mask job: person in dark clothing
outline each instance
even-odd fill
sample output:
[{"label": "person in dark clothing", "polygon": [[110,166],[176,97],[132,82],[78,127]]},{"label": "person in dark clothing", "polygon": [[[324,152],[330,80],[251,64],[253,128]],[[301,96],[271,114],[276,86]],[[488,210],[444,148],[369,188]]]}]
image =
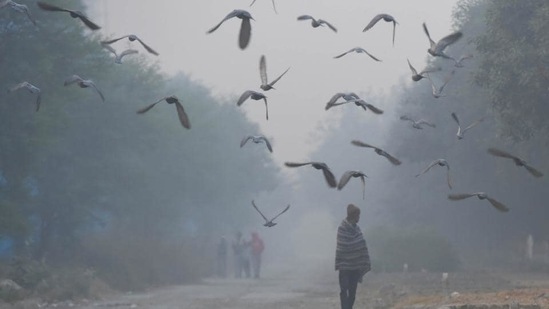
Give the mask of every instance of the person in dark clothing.
[{"label": "person in dark clothing", "polygon": [[358,283],[362,282],[362,278],[371,268],[369,255],[366,242],[360,229],[357,224],[360,217],[360,209],[353,204],[349,204],[347,208],[347,217],[343,220],[338,229],[337,236],[337,241],[335,261],[335,270],[339,272],[340,298],[342,309],[352,309],[355,301],[356,291]]},{"label": "person in dark clothing", "polygon": [[225,236],[222,236],[217,246],[217,273],[218,277],[226,278],[227,274],[227,257],[228,245]]}]

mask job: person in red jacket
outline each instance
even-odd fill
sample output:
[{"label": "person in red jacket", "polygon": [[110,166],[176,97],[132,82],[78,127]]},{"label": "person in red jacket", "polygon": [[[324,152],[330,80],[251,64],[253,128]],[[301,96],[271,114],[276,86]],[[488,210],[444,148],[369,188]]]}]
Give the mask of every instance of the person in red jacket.
[{"label": "person in red jacket", "polygon": [[262,252],[263,252],[265,248],[263,240],[260,238],[257,232],[252,232],[251,235],[252,237],[250,241],[251,253],[251,259],[252,267],[254,278],[259,278],[260,276],[261,258]]}]

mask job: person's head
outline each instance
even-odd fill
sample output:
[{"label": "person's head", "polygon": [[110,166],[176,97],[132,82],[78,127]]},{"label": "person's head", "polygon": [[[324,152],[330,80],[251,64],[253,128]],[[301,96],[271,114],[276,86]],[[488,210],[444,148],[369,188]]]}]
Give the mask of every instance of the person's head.
[{"label": "person's head", "polygon": [[352,204],[349,204],[347,207],[347,218],[346,218],[349,223],[353,223],[354,224],[358,223],[358,222],[360,218],[360,209],[356,206]]}]

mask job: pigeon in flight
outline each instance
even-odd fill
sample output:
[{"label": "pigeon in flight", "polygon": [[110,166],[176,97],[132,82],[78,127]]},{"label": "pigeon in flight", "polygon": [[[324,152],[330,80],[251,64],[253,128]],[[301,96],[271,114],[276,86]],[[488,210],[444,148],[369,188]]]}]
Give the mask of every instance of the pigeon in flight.
[{"label": "pigeon in flight", "polygon": [[426,77],[424,74],[440,71],[443,70],[439,67],[435,68],[426,68],[420,72],[418,73],[416,69],[412,66],[409,60],[407,58],[409,66],[409,67],[412,72],[412,80],[417,82],[418,81]]},{"label": "pigeon in flight", "polygon": [[306,165],[312,165],[313,168],[322,170],[324,176],[327,183],[329,187],[333,188],[337,187],[337,183],[335,177],[329,168],[325,163],[319,162],[294,163],[292,162],[285,162],[286,167],[300,167]]},{"label": "pigeon in flight", "polygon": [[265,136],[261,135],[247,135],[249,136],[245,136],[241,141],[240,145],[241,149],[250,139],[253,143],[259,144],[260,143],[265,143],[268,149],[271,153],[273,152],[272,147],[269,141]]},{"label": "pigeon in flight", "polygon": [[244,50],[248,45],[250,40],[251,34],[251,24],[250,20],[255,20],[248,11],[236,9],[231,12],[218,24],[206,32],[209,34],[213,32],[219,28],[221,24],[230,19],[235,17],[242,20],[240,29],[239,38],[239,47]]},{"label": "pigeon in flight", "polygon": [[453,112],[451,115],[454,120],[458,125],[458,130],[456,135],[459,140],[463,139],[464,137],[465,132],[477,125],[485,119],[483,118],[481,118],[470,124],[470,125],[463,129],[461,127],[459,119],[456,113]]},{"label": "pigeon in flight", "polygon": [[386,158],[394,165],[400,165],[401,163],[402,162],[385,151],[377,147],[368,144],[358,140],[354,140],[350,142],[356,146],[360,147],[373,148],[374,150],[377,154]]},{"label": "pigeon in flight", "polygon": [[62,12],[68,12],[72,18],[79,18],[88,28],[92,30],[97,30],[101,28],[98,25],[94,23],[90,20],[83,13],[79,11],[75,11],[59,7],[40,1],[38,1],[37,4],[40,8],[47,11]]},{"label": "pigeon in flight", "polygon": [[259,67],[260,73],[261,83],[260,88],[265,91],[267,91],[275,88],[273,87],[275,83],[287,73],[290,68],[286,69],[283,73],[274,80],[269,83],[268,81],[266,67],[266,59],[264,55],[263,54],[260,58],[260,63]]},{"label": "pigeon in flight", "polygon": [[494,207],[499,211],[502,212],[508,212],[509,210],[510,209],[500,202],[490,197],[484,192],[476,192],[476,193],[454,194],[450,194],[448,195],[448,199],[456,201],[459,200],[465,199],[471,197],[476,196],[481,200],[487,199],[491,204]]},{"label": "pigeon in flight", "polygon": [[442,92],[443,90],[452,78],[455,73],[455,71],[451,71],[446,77],[444,80],[443,84],[439,87],[436,87],[431,78],[429,74],[427,74],[427,76],[431,83],[432,89],[432,93],[433,97],[438,99],[438,98],[446,96],[442,94]]},{"label": "pigeon in flight", "polygon": [[138,37],[136,35],[130,34],[131,35],[126,35],[119,38],[114,39],[105,41],[101,41],[102,46],[103,45],[109,45],[114,43],[125,38],[129,38],[127,39],[131,42],[137,41],[136,40],[150,53],[157,56],[160,55],[156,51],[146,44]]},{"label": "pigeon in flight", "polygon": [[268,111],[267,98],[264,94],[251,90],[247,90],[242,94],[237,102],[237,106],[241,106],[245,100],[246,101],[249,97],[250,98],[254,100],[259,100],[263,99],[265,104],[266,112],[266,120],[268,120]]},{"label": "pigeon in flight", "polygon": [[138,51],[133,49],[129,49],[125,50],[119,54],[117,53],[115,49],[110,46],[111,45],[102,44],[102,47],[106,49],[113,54],[114,54],[115,58],[115,61],[113,61],[117,64],[122,64],[122,58],[128,55],[135,54],[139,53],[138,52]]},{"label": "pigeon in flight", "polygon": [[445,166],[447,169],[447,183],[449,188],[452,189],[450,178],[450,168],[448,162],[444,159],[437,159],[430,163],[423,171],[416,175],[414,176],[417,177],[418,177],[427,172],[434,166],[436,165],[441,166]]},{"label": "pigeon in flight", "polygon": [[426,23],[423,23],[423,27],[424,31],[428,38],[430,43],[430,48],[428,49],[428,53],[436,57],[440,57],[456,61],[451,57],[444,53],[444,50],[450,45],[454,43],[462,37],[462,32],[457,31],[441,39],[435,43],[432,39],[427,28]]},{"label": "pigeon in flight", "polygon": [[38,111],[40,107],[41,101],[41,90],[37,87],[26,81],[24,81],[20,83],[9,89],[9,93],[10,92],[16,91],[23,88],[27,89],[30,93],[37,94],[36,103],[36,107],[35,111]]},{"label": "pigeon in flight", "polygon": [[421,125],[426,125],[431,127],[433,128],[437,127],[433,124],[422,119],[418,120],[419,121],[414,120],[408,116],[406,115],[404,115],[400,117],[401,120],[408,121],[412,122],[412,127],[416,129],[423,129],[423,126]]},{"label": "pigeon in flight", "polygon": [[504,151],[494,148],[489,148],[487,152],[495,156],[500,157],[511,159],[512,159],[517,166],[521,166],[525,167],[528,172],[534,176],[539,178],[543,176],[543,173],[542,173],[528,164],[529,163],[520,158],[510,154]]},{"label": "pigeon in flight", "polygon": [[302,15],[298,17],[297,16],[297,20],[301,20],[299,21],[306,20],[311,20],[311,24],[313,28],[317,28],[317,27],[326,25],[327,26],[332,30],[337,33],[337,30],[333,25],[326,21],[322,19],[316,19],[309,15]]},{"label": "pigeon in flight", "polygon": [[35,26],[37,25],[35,20],[31,14],[27,5],[17,3],[11,0],[2,0],[4,1],[0,1],[0,9],[2,9],[8,6],[12,9],[16,11],[21,13],[25,13],[27,17]]},{"label": "pigeon in flight", "polygon": [[88,79],[86,80],[77,75],[73,75],[65,80],[64,82],[64,86],[67,86],[75,83],[81,88],[91,88],[100,96],[102,101],[103,101],[104,103],[105,99],[102,93],[97,87],[93,81]]},{"label": "pigeon in flight", "polygon": [[[275,2],[276,1],[272,0],[273,9],[276,14],[278,14],[277,10],[276,9]],[[250,8],[256,1],[257,0],[253,0],[251,4],[250,3]]]},{"label": "pigeon in flight", "polygon": [[349,53],[353,52],[360,53],[365,53],[369,56],[374,60],[380,62],[382,61],[369,53],[364,49],[360,47],[356,47],[354,48],[353,48],[348,51],[334,57],[335,59],[340,58],[344,56]]},{"label": "pigeon in flight", "polygon": [[362,172],[360,171],[356,171],[352,170],[350,171],[346,171],[342,176],[338,184],[337,189],[340,190],[348,183],[351,178],[360,178],[363,186],[363,191],[362,189],[363,195],[363,199],[365,199],[365,180],[368,176]]},{"label": "pigeon in flight", "polygon": [[253,200],[252,199],[252,204],[253,206],[259,214],[263,217],[266,222],[265,221],[264,226],[268,227],[272,227],[276,225],[278,223],[273,222],[274,220],[287,211],[290,207],[290,205],[287,205],[287,207],[274,217],[271,219],[270,220],[266,218],[263,214],[258,208]]},{"label": "pigeon in flight", "polygon": [[183,107],[178,98],[174,95],[166,97],[165,97],[141,109],[136,112],[139,114],[143,114],[147,112],[151,109],[157,104],[163,101],[165,101],[169,104],[175,104],[178,115],[180,122],[184,128],[189,129],[191,128],[191,125],[187,115]]},{"label": "pigeon in flight", "polygon": [[394,17],[388,14],[379,14],[374,17],[364,29],[363,32],[364,32],[372,28],[376,23],[382,19],[386,22],[392,22],[393,24],[393,36],[392,41],[394,47],[395,36],[396,26],[398,23],[394,18]]}]

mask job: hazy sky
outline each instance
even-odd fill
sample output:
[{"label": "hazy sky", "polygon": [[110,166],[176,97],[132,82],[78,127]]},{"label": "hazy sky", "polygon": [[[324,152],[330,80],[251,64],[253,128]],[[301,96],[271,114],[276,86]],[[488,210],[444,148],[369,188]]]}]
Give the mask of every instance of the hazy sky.
[{"label": "hazy sky", "polygon": [[[435,41],[451,32],[451,10],[457,1],[423,0],[410,1],[402,0],[368,1],[360,0],[337,1],[333,0],[280,0],[276,2],[279,15],[275,14],[270,0],[259,0],[250,8],[250,0],[187,0],[183,1],[169,0],[146,1],[130,0],[87,0],[91,15],[102,27],[102,35],[114,37],[132,33],[137,35],[159,52],[159,58],[148,54],[139,46],[140,53],[158,63],[164,71],[171,74],[181,71],[210,88],[216,97],[231,98],[231,102],[252,120],[260,125],[262,132],[247,132],[242,135],[264,133],[273,143],[276,162],[307,160],[310,153],[320,141],[317,130],[337,121],[343,108],[355,108],[358,113],[364,113],[364,121],[377,117],[383,117],[382,127],[396,117],[392,107],[363,98],[386,111],[384,115],[378,116],[349,105],[325,111],[324,106],[334,93],[344,91],[384,93],[390,95],[390,88],[404,78],[409,79],[409,69],[406,62],[406,57],[420,70],[427,61],[428,41],[421,27],[422,22],[426,22]],[[264,103],[248,100],[240,107],[236,106],[236,98],[247,89],[260,91],[259,59],[262,54],[266,55],[268,77],[273,79],[289,67],[290,71],[276,84],[277,89],[266,92],[269,103],[269,121],[265,120]],[[237,42],[240,20],[232,19],[226,22],[214,33],[207,35],[207,31],[234,9],[247,9],[255,19],[252,23],[252,38],[247,50],[238,49]],[[392,14],[398,22],[395,47],[391,44],[392,24],[381,21],[367,33],[361,31],[378,12]],[[295,20],[302,13],[329,21],[339,30],[337,34],[326,27],[312,29],[310,22]],[[366,55],[353,53],[339,59],[333,57],[359,45],[383,61],[375,62]],[[113,46],[118,49],[126,48],[130,43],[120,42]]]}]

